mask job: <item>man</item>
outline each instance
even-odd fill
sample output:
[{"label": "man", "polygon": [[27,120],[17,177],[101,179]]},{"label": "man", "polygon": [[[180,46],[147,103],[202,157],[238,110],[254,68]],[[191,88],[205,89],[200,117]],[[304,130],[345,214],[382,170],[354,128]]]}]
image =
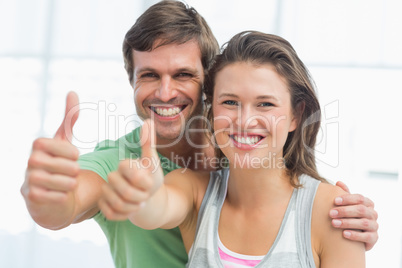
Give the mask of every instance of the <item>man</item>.
[{"label": "man", "polygon": [[[213,58],[219,50],[218,44],[206,22],[195,10],[177,1],[162,1],[152,6],[140,17],[126,35],[123,46],[125,65],[133,89],[137,113],[143,119],[152,117],[155,123],[158,151],[165,174],[181,166],[199,170],[210,170],[215,167],[207,161],[214,156],[213,148],[207,145],[204,134],[196,131],[203,125],[202,85]],[[116,141],[105,141],[98,144],[94,152],[80,157],[77,149],[71,144],[72,128],[78,116],[78,97],[72,93],[67,96],[66,116],[53,139],[40,138],[34,141],[24,183],[21,190],[32,218],[40,225],[49,229],[57,230],[93,217],[101,227],[108,239],[116,267],[184,267],[187,257],[178,228],[170,230],[159,229],[150,231],[140,229],[127,221],[108,221],[100,211],[98,203],[102,194],[102,186],[107,192],[106,181],[113,181],[116,174],[123,173],[129,176],[130,170],[130,162],[120,160],[137,158],[140,154],[141,141],[139,135],[140,127]],[[341,223],[340,228],[349,228],[344,233],[349,239],[365,242],[367,250],[371,248],[377,240],[377,215],[370,200],[359,195],[346,195],[341,197],[344,205],[334,210],[337,214],[335,223]],[[115,200],[110,204],[122,220],[139,206],[135,201],[135,197],[144,193],[130,191],[129,179],[126,184],[114,185]],[[352,230],[361,228],[363,232]]]}]

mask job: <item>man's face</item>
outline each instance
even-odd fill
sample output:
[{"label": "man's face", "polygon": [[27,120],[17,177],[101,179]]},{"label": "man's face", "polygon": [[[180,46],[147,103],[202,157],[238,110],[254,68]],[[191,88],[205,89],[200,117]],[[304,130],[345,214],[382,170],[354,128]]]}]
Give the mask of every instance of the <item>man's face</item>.
[{"label": "man's face", "polygon": [[189,41],[183,44],[171,44],[158,47],[149,52],[133,51],[134,71],[134,79],[133,83],[135,104],[138,116],[143,119],[152,118],[155,123],[157,136],[159,141],[163,140],[167,141],[177,139],[186,126],[188,121],[194,116],[202,114],[201,90],[204,79],[204,73],[201,61],[201,53],[197,43],[194,41]]}]

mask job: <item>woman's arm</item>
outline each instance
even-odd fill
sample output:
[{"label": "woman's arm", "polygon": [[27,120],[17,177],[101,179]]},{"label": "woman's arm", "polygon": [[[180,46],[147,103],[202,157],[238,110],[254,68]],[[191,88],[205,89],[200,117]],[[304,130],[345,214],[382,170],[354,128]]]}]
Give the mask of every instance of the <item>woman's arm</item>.
[{"label": "woman's arm", "polygon": [[168,174],[165,179],[163,173],[155,145],[156,137],[155,128],[151,126],[151,122],[146,120],[142,128],[142,136],[145,141],[142,147],[142,153],[141,158],[125,160],[121,161],[117,170],[109,174],[108,179],[109,184],[104,184],[102,196],[99,201],[99,207],[107,219],[114,220],[124,220],[128,219],[133,223],[138,226],[145,229],[166,228],[172,228],[182,223],[194,208],[194,202],[198,196],[197,191],[202,191],[201,187],[197,187],[198,178],[202,176],[189,170],[177,170]]},{"label": "woman's arm", "polygon": [[163,228],[168,229],[179,226],[193,211],[195,198],[197,175],[193,171],[178,169],[166,175],[164,184],[146,201],[144,202],[139,211],[131,215],[129,219],[132,223],[142,228],[147,229]]},{"label": "woman's arm", "polygon": [[334,207],[333,201],[335,197],[346,193],[338,187],[329,184],[321,183],[318,188],[313,207],[312,224],[312,244],[316,265],[319,263],[319,267],[327,268],[336,267],[354,268],[365,267],[365,250],[364,243],[352,241],[344,238],[342,234],[342,230],[331,227],[331,219],[329,216],[328,211]]}]

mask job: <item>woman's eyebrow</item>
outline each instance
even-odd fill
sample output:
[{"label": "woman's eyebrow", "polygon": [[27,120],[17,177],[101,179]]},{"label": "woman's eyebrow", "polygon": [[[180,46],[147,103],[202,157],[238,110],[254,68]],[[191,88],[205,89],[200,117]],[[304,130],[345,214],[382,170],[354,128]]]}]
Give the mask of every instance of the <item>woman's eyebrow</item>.
[{"label": "woman's eyebrow", "polygon": [[261,99],[269,99],[278,100],[275,96],[271,95],[261,95],[256,98],[256,99],[260,100]]},{"label": "woman's eyebrow", "polygon": [[231,93],[223,93],[219,95],[218,98],[226,97],[239,98],[238,95]]}]

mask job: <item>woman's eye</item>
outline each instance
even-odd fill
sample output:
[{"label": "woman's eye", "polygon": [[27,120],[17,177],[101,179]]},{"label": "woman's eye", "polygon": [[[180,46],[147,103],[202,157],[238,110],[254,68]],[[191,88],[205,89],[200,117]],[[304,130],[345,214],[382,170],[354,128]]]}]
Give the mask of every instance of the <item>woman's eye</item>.
[{"label": "woman's eye", "polygon": [[230,105],[237,105],[237,102],[236,101],[228,100],[226,101],[224,101],[223,104]]},{"label": "woman's eye", "polygon": [[263,102],[265,103],[260,103],[259,106],[262,107],[268,107],[273,106],[273,104],[268,102]]}]

